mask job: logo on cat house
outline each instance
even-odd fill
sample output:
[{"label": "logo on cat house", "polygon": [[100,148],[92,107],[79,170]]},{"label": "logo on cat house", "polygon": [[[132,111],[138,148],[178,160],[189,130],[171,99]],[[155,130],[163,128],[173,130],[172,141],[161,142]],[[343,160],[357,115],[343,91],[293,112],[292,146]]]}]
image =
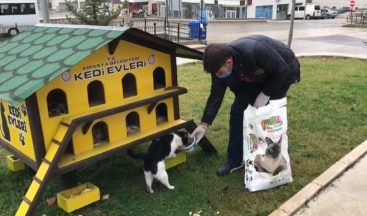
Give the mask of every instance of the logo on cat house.
[{"label": "logo on cat house", "polygon": [[270,131],[274,131],[281,130],[280,126],[284,125],[283,124],[283,120],[282,122],[281,116],[273,116],[268,119],[266,119],[262,121],[261,122],[262,129],[265,131],[266,130],[270,132]]},{"label": "logo on cat house", "polygon": [[[146,61],[137,56],[127,58],[123,58],[119,59],[114,56],[110,56],[112,57],[108,57],[106,62],[98,63],[96,64],[83,66],[82,71],[74,73],[75,74],[70,74],[70,72],[64,72],[61,76],[62,81],[70,81],[71,79],[74,81],[81,81],[97,77],[123,72],[130,72],[130,71],[146,67],[147,64]],[[154,63],[155,59],[148,59],[150,64]]]},{"label": "logo on cat house", "polygon": [[155,63],[155,55],[153,54],[149,56],[148,59],[148,63],[152,65],[153,64]]}]

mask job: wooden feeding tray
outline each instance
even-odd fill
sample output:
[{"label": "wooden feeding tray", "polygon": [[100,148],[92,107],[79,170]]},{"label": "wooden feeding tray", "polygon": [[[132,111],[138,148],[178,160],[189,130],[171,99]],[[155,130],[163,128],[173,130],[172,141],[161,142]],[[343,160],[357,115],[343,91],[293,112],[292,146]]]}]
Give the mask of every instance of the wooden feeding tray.
[{"label": "wooden feeding tray", "polygon": [[166,169],[169,169],[182,163],[186,162],[186,153],[184,152],[179,152],[181,153],[177,153],[175,158],[170,158],[165,160],[165,163]]},{"label": "wooden feeding tray", "polygon": [[13,155],[9,155],[8,157],[7,155],[7,164],[8,168],[14,172],[19,171],[25,169],[25,165],[24,164],[20,159]]},{"label": "wooden feeding tray", "polygon": [[66,211],[68,213],[72,212],[99,200],[100,200],[100,192],[98,187],[88,182],[78,186],[65,190],[61,192],[57,193],[57,200],[59,207]]}]

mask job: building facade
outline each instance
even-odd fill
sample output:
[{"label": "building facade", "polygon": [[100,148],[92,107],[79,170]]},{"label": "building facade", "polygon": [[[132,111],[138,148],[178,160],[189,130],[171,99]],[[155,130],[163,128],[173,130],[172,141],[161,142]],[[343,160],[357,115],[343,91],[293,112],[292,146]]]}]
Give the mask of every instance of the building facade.
[{"label": "building facade", "polygon": [[[288,11],[290,10],[291,4],[291,0],[257,0],[255,1],[251,0],[247,0],[247,18],[261,18],[269,20],[272,19],[286,19]],[[305,4],[305,0],[296,0],[296,4]]]},{"label": "building facade", "polygon": [[[128,13],[131,15],[138,13],[144,13],[144,16],[153,16],[182,19],[198,19],[202,17],[208,20],[221,19],[256,19],[254,18],[271,20],[276,19],[285,19],[290,10],[291,0],[125,0],[121,0],[121,3],[127,2],[129,6]],[[50,0],[50,7],[52,10],[61,11],[66,9],[64,0]],[[307,3],[320,4],[322,7],[327,5],[320,0],[296,0],[296,5],[302,5]],[[74,0],[75,4],[82,8],[85,3],[85,0]],[[345,2],[344,6],[348,6]],[[105,2],[110,3],[110,0]]]}]

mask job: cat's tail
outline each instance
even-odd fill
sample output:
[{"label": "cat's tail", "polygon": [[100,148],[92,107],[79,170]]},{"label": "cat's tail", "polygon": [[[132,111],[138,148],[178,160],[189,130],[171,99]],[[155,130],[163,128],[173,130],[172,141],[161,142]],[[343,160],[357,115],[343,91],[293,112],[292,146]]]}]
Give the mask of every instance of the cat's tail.
[{"label": "cat's tail", "polygon": [[128,155],[133,158],[136,159],[144,159],[146,155],[146,153],[140,152],[136,152],[132,149],[127,149],[127,155]]}]

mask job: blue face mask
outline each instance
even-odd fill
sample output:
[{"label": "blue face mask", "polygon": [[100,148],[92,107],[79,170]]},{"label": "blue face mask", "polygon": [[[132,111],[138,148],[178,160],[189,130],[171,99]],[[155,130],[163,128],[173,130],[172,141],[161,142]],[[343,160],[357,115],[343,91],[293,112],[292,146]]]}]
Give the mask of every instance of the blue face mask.
[{"label": "blue face mask", "polygon": [[226,78],[230,76],[232,72],[232,70],[228,71],[219,76],[216,77],[223,79]]}]

